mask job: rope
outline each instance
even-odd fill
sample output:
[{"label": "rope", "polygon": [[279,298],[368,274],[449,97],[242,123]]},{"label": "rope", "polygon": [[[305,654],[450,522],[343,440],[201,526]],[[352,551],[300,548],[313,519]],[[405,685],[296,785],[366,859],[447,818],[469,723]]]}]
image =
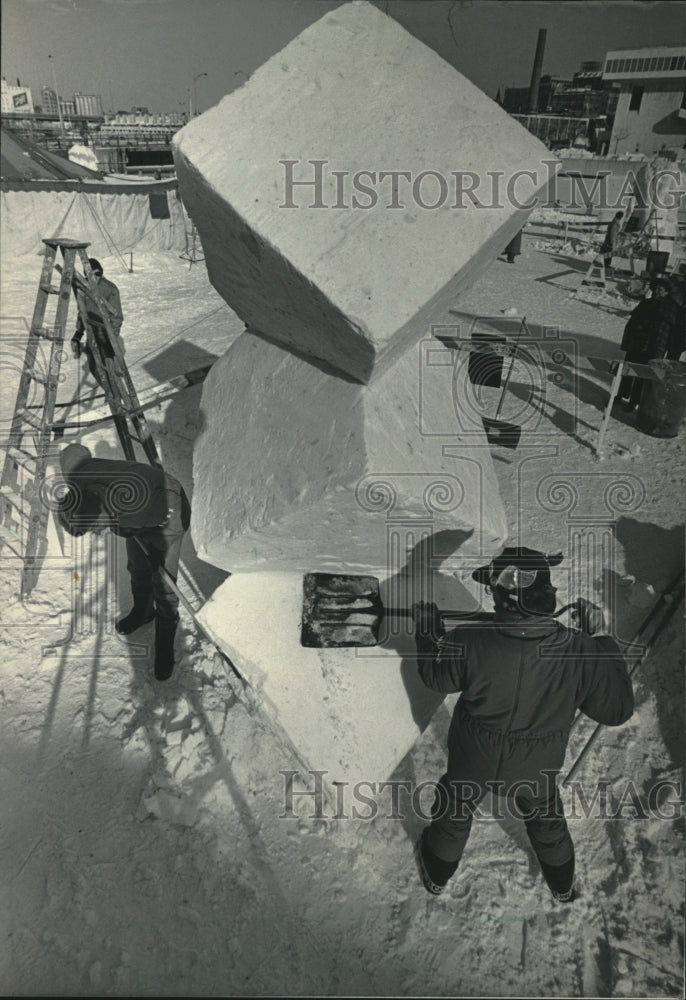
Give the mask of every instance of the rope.
[{"label": "rope", "polygon": [[114,251],[119,258],[126,272],[129,273],[129,269],[123,257],[106,227],[104,225],[101,221],[87,198],[85,199],[86,205],[92,216],[96,224],[102,233],[106,243],[109,249]]}]

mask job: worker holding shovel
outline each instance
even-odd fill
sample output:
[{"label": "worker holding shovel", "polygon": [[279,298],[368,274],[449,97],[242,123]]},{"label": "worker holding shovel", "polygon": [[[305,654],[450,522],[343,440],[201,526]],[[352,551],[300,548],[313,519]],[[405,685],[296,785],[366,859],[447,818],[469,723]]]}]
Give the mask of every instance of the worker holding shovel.
[{"label": "worker holding shovel", "polygon": [[495,610],[494,619],[475,626],[460,626],[446,635],[437,606],[421,602],[413,607],[420,677],[429,688],[442,692],[461,692],[448,734],[448,769],[437,784],[432,823],[425,828],[417,846],[417,858],[424,885],[431,894],[439,894],[456,871],[469,836],[474,812],[487,791],[504,797],[512,815],[522,819],[552,896],[562,903],[574,900],[574,848],[555,781],[562,766],[571,726],[577,709],[596,721],[613,727],[624,723],[633,714],[633,694],[627,666],[614,639],[605,634],[591,635],[599,623],[598,608],[589,602],[576,601],[578,630],[564,627],[555,619],[556,591],[551,582],[550,569],[560,563],[563,555],[550,556],[527,547],[507,548],[488,565],[471,574],[492,594]]}]

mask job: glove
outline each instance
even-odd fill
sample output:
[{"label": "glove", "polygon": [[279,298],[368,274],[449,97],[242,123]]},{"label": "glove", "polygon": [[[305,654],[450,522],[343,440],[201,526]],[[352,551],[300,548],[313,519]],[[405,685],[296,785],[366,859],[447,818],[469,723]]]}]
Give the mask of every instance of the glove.
[{"label": "glove", "polygon": [[83,349],[81,341],[77,337],[73,337],[71,341],[73,356],[77,359],[81,357],[82,351]]},{"label": "glove", "polygon": [[572,619],[580,630],[587,634],[592,635],[597,633],[605,628],[605,618],[602,608],[590,601],[580,597],[576,602],[571,614]]},{"label": "glove", "polygon": [[428,603],[422,601],[412,605],[412,616],[415,623],[415,633],[416,637],[427,638],[437,641],[445,635],[445,631],[441,615],[435,603]]}]

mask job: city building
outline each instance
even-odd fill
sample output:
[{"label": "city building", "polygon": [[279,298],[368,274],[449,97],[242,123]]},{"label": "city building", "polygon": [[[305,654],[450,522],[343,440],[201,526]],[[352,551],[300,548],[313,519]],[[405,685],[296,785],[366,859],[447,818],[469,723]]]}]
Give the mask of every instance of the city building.
[{"label": "city building", "polygon": [[23,86],[17,78],[16,86],[7,83],[5,77],[2,77],[0,90],[1,112],[4,114],[16,114],[21,115],[34,112],[34,108],[31,91],[30,87]]},{"label": "city building", "polygon": [[115,139],[119,141],[127,141],[168,142],[174,133],[186,123],[186,115],[181,113],[159,114],[139,113],[134,111],[129,113],[119,112],[113,116],[106,116],[106,120],[101,126],[99,134],[102,139]]},{"label": "city building", "polygon": [[72,117],[76,115],[76,106],[73,100],[69,101],[61,97],[59,97],[60,112],[63,117]]},{"label": "city building", "polygon": [[[534,113],[551,111],[554,96],[572,84],[570,80],[545,74],[541,77],[538,92],[538,97]],[[524,87],[511,87],[504,90],[502,106],[509,114],[530,114],[529,102],[530,98],[530,86]]]},{"label": "city building", "polygon": [[52,88],[44,84],[41,88],[41,103],[42,113],[50,115],[51,114],[58,115],[58,99],[56,93]]},{"label": "city building", "polygon": [[614,153],[640,153],[651,155],[664,150],[677,155],[686,147],[686,46],[658,46],[627,50],[613,50],[606,54],[602,79],[619,87],[609,152]]},{"label": "city building", "polygon": [[99,95],[92,95],[76,92],[74,95],[74,102],[76,115],[94,118],[103,117],[102,97]]}]

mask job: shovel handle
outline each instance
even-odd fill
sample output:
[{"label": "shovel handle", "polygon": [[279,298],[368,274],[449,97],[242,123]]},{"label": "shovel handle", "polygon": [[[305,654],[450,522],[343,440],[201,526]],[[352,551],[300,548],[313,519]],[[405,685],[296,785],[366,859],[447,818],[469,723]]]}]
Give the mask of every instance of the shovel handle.
[{"label": "shovel handle", "polygon": [[[493,619],[495,614],[488,612],[472,612],[449,610],[439,610],[439,614],[442,620],[449,619],[455,619],[461,621],[472,621],[476,623]],[[413,614],[411,609],[403,608],[395,608],[391,609],[384,609],[382,617],[403,618],[412,618]]]}]

